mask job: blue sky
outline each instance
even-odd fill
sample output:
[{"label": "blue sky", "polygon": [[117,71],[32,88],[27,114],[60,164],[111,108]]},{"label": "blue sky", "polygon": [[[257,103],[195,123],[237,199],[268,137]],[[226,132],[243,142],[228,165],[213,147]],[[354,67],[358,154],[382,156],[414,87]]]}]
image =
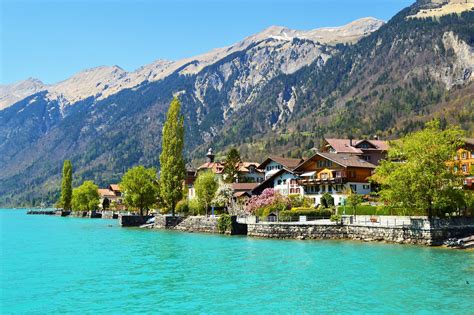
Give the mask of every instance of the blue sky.
[{"label": "blue sky", "polygon": [[359,18],[370,16],[387,20],[403,8],[411,4],[413,0],[223,0],[177,0],[173,1],[147,0],[0,0],[0,84],[6,84],[32,77],[38,78],[47,83],[58,82],[81,70],[102,65],[118,65],[130,71],[158,59],[175,60],[205,52],[213,48],[229,45],[274,24],[304,30],[327,26],[338,26]]}]

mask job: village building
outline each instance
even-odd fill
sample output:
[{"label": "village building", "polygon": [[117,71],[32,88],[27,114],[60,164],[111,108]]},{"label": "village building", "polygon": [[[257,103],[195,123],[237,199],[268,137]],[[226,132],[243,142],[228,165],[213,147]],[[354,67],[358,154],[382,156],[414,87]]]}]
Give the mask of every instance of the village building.
[{"label": "village building", "polygon": [[106,208],[110,208],[113,204],[114,205],[119,208],[123,208],[123,199],[122,194],[120,188],[118,184],[111,184],[106,188],[100,188],[98,189],[99,197],[99,207],[102,209]]},{"label": "village building", "polygon": [[258,169],[264,170],[265,174],[265,180],[269,178],[281,170],[285,168],[288,170],[292,170],[298,166],[299,164],[303,162],[303,159],[287,158],[280,157],[276,156],[269,156],[266,160],[259,165]]},{"label": "village building", "polygon": [[[207,161],[197,168],[194,172],[189,168],[187,172],[186,182],[188,190],[188,199],[193,199],[196,195],[194,187],[194,181],[198,176],[200,172],[207,171],[213,172],[220,184],[224,184],[224,177],[225,163],[223,162],[215,161],[215,155],[210,148],[206,155]],[[238,176],[234,179],[234,183],[251,184],[252,188],[264,181],[265,173],[259,167],[259,163],[242,161],[238,165]],[[242,191],[236,190],[237,194]],[[251,188],[246,190],[251,192]]]},{"label": "village building", "polygon": [[323,143],[319,151],[322,152],[347,155],[353,155],[372,164],[377,165],[379,164],[380,160],[385,158],[390,145],[387,143],[389,142],[376,139],[372,140],[366,139],[359,140],[355,139],[342,139],[326,138]]},{"label": "village building", "polygon": [[463,185],[465,189],[474,189],[474,139],[469,139],[464,139],[464,145],[458,149],[454,157],[454,161],[450,163],[452,167],[453,172],[461,175],[464,177],[463,181]]},{"label": "village building", "polygon": [[355,154],[344,154],[324,152],[318,152],[294,169],[293,172],[299,174],[298,184],[304,188],[304,195],[311,198],[315,205],[320,205],[322,194],[329,193],[333,197],[336,205],[343,204],[347,196],[347,192],[351,191],[356,194],[365,195],[370,194],[371,190],[371,185],[368,179],[373,173],[376,166]]}]

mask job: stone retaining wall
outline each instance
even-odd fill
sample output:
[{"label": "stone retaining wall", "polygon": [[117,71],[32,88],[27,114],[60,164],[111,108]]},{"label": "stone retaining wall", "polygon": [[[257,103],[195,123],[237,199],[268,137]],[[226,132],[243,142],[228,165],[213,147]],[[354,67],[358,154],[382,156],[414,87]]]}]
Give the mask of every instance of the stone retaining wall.
[{"label": "stone retaining wall", "polygon": [[248,235],[257,237],[276,238],[309,239],[350,239],[366,241],[380,241],[398,243],[429,245],[441,245],[444,240],[453,237],[459,238],[474,234],[474,225],[462,226],[450,226],[439,228],[422,228],[406,226],[387,227],[379,226],[353,225],[318,225],[302,224],[280,223],[259,223],[255,224],[248,224]]},{"label": "stone retaining wall", "polygon": [[191,232],[219,233],[217,225],[217,218],[213,217],[199,216],[192,216],[185,219],[180,223],[174,227],[175,230]]}]

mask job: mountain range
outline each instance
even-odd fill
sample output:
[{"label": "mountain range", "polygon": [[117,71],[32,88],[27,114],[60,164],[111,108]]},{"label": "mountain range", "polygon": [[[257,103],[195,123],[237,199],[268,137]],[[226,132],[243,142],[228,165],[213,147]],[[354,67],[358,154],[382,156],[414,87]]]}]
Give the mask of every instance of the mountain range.
[{"label": "mountain range", "polygon": [[158,167],[161,142],[161,131],[167,108],[173,96],[180,96],[186,123],[186,154],[189,164],[197,164],[210,146],[222,154],[231,146],[238,147],[245,158],[260,160],[267,154],[280,154],[284,156],[305,156],[325,136],[396,137],[421,127],[426,120],[437,117],[445,124],[460,124],[471,136],[474,131],[474,91],[472,73],[474,69],[474,12],[463,3],[455,5],[452,14],[439,14],[447,5],[452,11],[452,1],[430,1],[424,0],[403,10],[386,23],[374,18],[364,18],[344,26],[303,31],[274,26],[230,46],[213,50],[206,54],[177,61],[159,60],[130,73],[117,66],[103,66],[81,72],[64,81],[49,86],[34,78],[0,88],[0,204],[9,205],[31,204],[40,201],[53,202],[57,198],[62,160],[71,159],[75,169],[75,185],[86,179],[92,179],[101,185],[118,181],[126,169],[137,164]]}]

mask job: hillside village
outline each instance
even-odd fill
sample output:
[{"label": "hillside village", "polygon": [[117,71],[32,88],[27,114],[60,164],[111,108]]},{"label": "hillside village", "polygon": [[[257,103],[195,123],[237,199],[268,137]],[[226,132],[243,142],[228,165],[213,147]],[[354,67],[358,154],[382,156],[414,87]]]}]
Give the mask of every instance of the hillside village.
[{"label": "hillside village", "polygon": [[[310,207],[317,208],[321,206],[323,196],[328,193],[332,198],[335,206],[346,205],[348,194],[356,194],[361,196],[365,201],[369,200],[371,195],[376,194],[378,187],[370,178],[374,173],[375,169],[386,156],[389,148],[389,142],[377,139],[344,139],[326,138],[320,148],[310,157],[305,159],[286,158],[275,156],[270,156],[261,163],[245,161],[238,162],[238,176],[231,182],[233,206],[242,205],[244,210],[249,197],[260,195],[266,189],[273,189],[282,196],[299,196],[311,201]],[[194,183],[198,176],[204,172],[212,172],[220,185],[225,185],[226,180],[224,171],[226,166],[224,161],[216,161],[214,152],[210,148],[206,155],[207,161],[195,169],[187,168],[185,183],[188,201],[196,198]],[[453,161],[447,163],[453,172],[464,175],[464,189],[474,190],[474,139],[465,139],[464,146],[460,147]],[[118,184],[111,184],[107,188],[99,189],[100,201],[100,208],[105,209],[124,210],[123,197]]]}]

